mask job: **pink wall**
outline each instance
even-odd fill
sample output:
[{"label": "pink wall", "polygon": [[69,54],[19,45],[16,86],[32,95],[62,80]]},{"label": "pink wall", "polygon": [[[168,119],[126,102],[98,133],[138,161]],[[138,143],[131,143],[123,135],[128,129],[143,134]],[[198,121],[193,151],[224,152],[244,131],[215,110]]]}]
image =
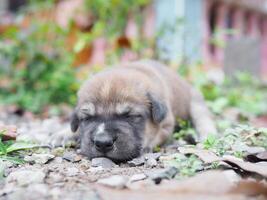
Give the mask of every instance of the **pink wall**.
[{"label": "pink wall", "polygon": [[[246,36],[256,38],[260,38],[261,42],[261,70],[266,77],[267,75],[267,14],[264,14],[261,8],[262,4],[259,3],[252,6],[248,6],[249,1],[238,1],[239,3],[237,5],[237,1],[223,1],[205,0],[203,7],[203,27],[204,25],[203,34],[203,49],[204,59],[206,63],[212,63],[219,66],[223,67],[224,54],[224,50],[216,46],[211,45],[210,41],[214,33],[216,28],[223,29],[231,28],[237,31],[235,35],[226,37],[228,36],[225,35],[220,38],[225,41],[228,40],[237,39],[242,36]],[[212,21],[216,24],[211,27],[211,21]],[[258,1],[259,2],[263,2],[262,0]],[[215,16],[211,13],[215,13]],[[231,27],[228,27],[230,23]],[[242,3],[245,5],[247,6],[243,6]]]}]

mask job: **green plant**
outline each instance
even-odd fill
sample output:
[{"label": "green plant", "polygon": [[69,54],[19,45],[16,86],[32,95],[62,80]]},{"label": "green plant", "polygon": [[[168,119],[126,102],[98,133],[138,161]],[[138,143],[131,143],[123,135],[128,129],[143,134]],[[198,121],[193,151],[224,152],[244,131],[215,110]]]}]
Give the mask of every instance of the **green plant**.
[{"label": "green plant", "polygon": [[173,134],[173,138],[177,140],[181,139],[185,139],[188,136],[192,136],[192,137],[196,136],[196,132],[192,125],[190,121],[183,120],[181,119],[177,119],[177,123],[179,126],[179,130],[174,132]]},{"label": "green plant", "polygon": [[18,154],[16,154],[18,151],[23,150],[31,149],[33,148],[40,147],[40,145],[34,144],[28,142],[24,142],[20,141],[21,142],[11,140],[5,141],[2,140],[2,136],[4,132],[0,132],[0,162],[5,161],[3,160],[14,162],[12,163],[21,164],[25,162],[23,160],[19,158]]},{"label": "green plant", "polygon": [[1,103],[11,103],[19,105],[21,107],[34,112],[40,112],[43,107],[51,103],[56,104],[63,102],[66,103],[74,103],[75,99],[75,95],[78,85],[75,77],[75,73],[72,67],[73,59],[73,53],[65,48],[65,41],[67,32],[59,28],[56,23],[43,20],[33,20],[29,27],[25,28],[8,28],[0,37],[0,62],[4,63],[0,71],[0,78],[7,83],[0,87],[0,93]]},{"label": "green plant", "polygon": [[164,164],[169,166],[173,166],[177,168],[179,171],[179,177],[176,178],[179,178],[186,177],[195,175],[197,172],[203,170],[203,163],[199,158],[194,155],[187,156],[180,154],[175,154],[174,157],[174,159],[166,161],[165,162]]},{"label": "green plant", "polygon": [[[74,48],[75,51],[78,52],[97,38],[101,37],[105,38],[109,46],[116,47],[106,52],[106,60],[108,64],[112,64],[118,61],[125,49],[129,48],[137,54],[144,56],[146,51],[145,51],[149,46],[153,46],[153,39],[149,40],[142,38],[141,30],[140,28],[143,22],[144,22],[142,13],[142,9],[149,4],[152,0],[111,0],[107,1],[103,0],[85,0],[84,2],[85,6],[82,12],[86,12],[90,13],[93,23],[90,32],[82,33],[79,39]],[[126,38],[125,31],[127,23],[129,18],[131,18],[137,23],[139,35],[135,38]],[[126,44],[122,45],[119,44],[119,39],[123,39]]]},{"label": "green plant", "polygon": [[[112,0],[108,1],[102,0],[95,0],[93,1],[89,0],[85,0],[85,4],[84,11],[90,11],[92,18],[96,21],[92,29],[91,34],[98,36],[102,35],[106,36],[111,39],[122,35],[126,25],[128,16],[132,14],[137,13],[141,11],[142,7],[146,6],[151,0]],[[141,20],[139,15],[133,15],[137,22]]]},{"label": "green plant", "polygon": [[[91,13],[93,22],[90,32],[77,32],[78,40],[73,48],[66,48],[66,38],[72,28],[64,30],[57,26],[56,22],[50,20],[36,19],[32,18],[29,27],[11,27],[0,36],[0,62],[2,66],[0,70],[0,80],[5,84],[1,84],[0,91],[1,104],[16,104],[25,109],[35,112],[41,112],[44,107],[51,104],[57,104],[62,102],[72,104],[75,102],[75,96],[79,83],[75,77],[75,72],[73,67],[74,55],[80,51],[98,37],[105,37],[110,46],[115,46],[119,37],[124,36],[124,32],[128,17],[132,15],[139,24],[142,22],[140,15],[134,14],[141,12],[143,7],[148,4],[151,0],[113,0],[109,1],[97,0],[93,1],[88,0],[84,1],[85,6],[79,11]],[[29,5],[23,9],[19,18],[30,13],[42,12],[54,7],[56,2],[55,0],[41,1],[30,0]],[[119,52],[124,48],[117,48],[107,52],[106,56],[109,61],[119,60]],[[136,52],[140,52],[143,47],[147,45],[147,42],[140,42],[138,38],[136,41],[131,41],[130,48]]]},{"label": "green plant", "polygon": [[215,114],[219,115],[227,108],[234,107],[239,108],[241,112],[248,113],[255,115],[263,115],[267,113],[267,105],[265,101],[267,97],[267,89],[265,85],[264,87],[258,79],[250,74],[246,73],[238,73],[232,78],[226,78],[223,84],[217,85],[209,80],[205,71],[199,68],[199,66],[188,66],[188,72],[187,76],[191,77],[193,83],[202,93],[206,100],[209,107]]},{"label": "green plant", "polygon": [[246,125],[239,125],[234,128],[227,128],[221,136],[208,136],[208,137],[203,143],[205,149],[210,149],[212,150],[219,155],[229,154],[238,157],[242,157],[244,152],[246,152],[248,146],[258,146],[263,147],[267,150],[267,129],[265,128],[256,128]]}]

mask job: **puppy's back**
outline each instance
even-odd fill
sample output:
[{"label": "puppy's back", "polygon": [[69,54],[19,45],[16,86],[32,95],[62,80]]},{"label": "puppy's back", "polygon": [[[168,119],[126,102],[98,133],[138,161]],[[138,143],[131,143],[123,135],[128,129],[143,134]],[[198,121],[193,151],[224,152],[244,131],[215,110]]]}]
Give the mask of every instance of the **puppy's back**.
[{"label": "puppy's back", "polygon": [[143,60],[134,62],[123,65],[126,67],[133,68],[147,75],[156,86],[156,92],[160,93],[160,96],[165,96],[162,98],[169,102],[174,116],[179,117],[183,119],[189,119],[189,107],[191,97],[190,93],[191,91],[191,87],[183,78],[178,75],[178,73],[166,66],[156,61],[150,60]]}]

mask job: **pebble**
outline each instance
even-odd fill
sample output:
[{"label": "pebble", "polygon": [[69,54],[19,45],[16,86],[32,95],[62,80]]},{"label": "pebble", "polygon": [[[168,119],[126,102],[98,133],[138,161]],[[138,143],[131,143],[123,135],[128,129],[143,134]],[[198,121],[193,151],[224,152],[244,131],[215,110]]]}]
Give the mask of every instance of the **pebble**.
[{"label": "pebble", "polygon": [[90,167],[90,162],[86,159],[82,159],[80,162],[80,168],[83,170],[88,170]]},{"label": "pebble", "polygon": [[145,161],[145,166],[148,168],[152,168],[157,166],[157,162],[156,159],[152,158],[150,158]]},{"label": "pebble", "polygon": [[11,172],[7,178],[7,182],[9,182],[16,181],[19,186],[25,186],[30,184],[39,183],[43,183],[46,175],[43,171],[39,170],[21,170],[17,171]]},{"label": "pebble", "polygon": [[64,180],[64,177],[57,173],[50,173],[49,176],[50,180],[51,178],[52,183],[56,183],[61,182]]},{"label": "pebble", "polygon": [[156,160],[160,160],[159,159],[162,154],[159,152],[157,153],[150,153],[144,154],[145,161],[146,160],[151,159],[151,158]]},{"label": "pebble", "polygon": [[153,180],[149,179],[143,179],[145,180],[141,180],[133,182],[128,182],[126,186],[127,186],[128,189],[133,190],[143,190],[148,187],[150,187],[150,188],[154,186],[155,186],[155,184]]},{"label": "pebble", "polygon": [[70,167],[66,169],[66,176],[69,176],[70,177],[78,175],[79,171],[79,169],[75,167]]},{"label": "pebble", "polygon": [[65,154],[64,152],[63,159],[64,159],[70,162],[77,162],[81,161],[82,158],[83,157],[72,152],[66,152]]},{"label": "pebble", "polygon": [[127,162],[131,168],[132,167],[140,166],[144,165],[145,161],[145,159],[142,155],[141,157],[135,158],[132,160]]},{"label": "pebble", "polygon": [[48,163],[48,161],[52,160],[55,156],[51,154],[37,154],[35,153],[30,156],[25,156],[24,160],[27,162],[32,162],[38,164],[44,164]]},{"label": "pebble", "polygon": [[119,175],[115,175],[108,178],[100,179],[97,182],[97,183],[110,187],[118,189],[122,189],[126,187],[126,184],[128,180],[126,179],[128,178]]},{"label": "pebble", "polygon": [[146,174],[149,178],[153,180],[156,184],[158,184],[164,179],[169,179],[167,180],[174,178],[177,173],[178,173],[178,169],[174,167],[170,167],[165,169],[160,169],[156,171],[148,172]]},{"label": "pebble", "polygon": [[112,168],[116,166],[117,166],[114,162],[107,158],[103,157],[98,157],[100,158],[93,158],[92,161],[91,166],[94,167],[100,167],[100,166],[104,168]]},{"label": "pebble", "polygon": [[53,155],[58,156],[59,156],[59,157],[64,155],[65,150],[66,149],[62,147],[58,147],[53,149],[52,150]]},{"label": "pebble", "polygon": [[43,184],[37,183],[39,184],[35,184],[28,186],[27,191],[28,191],[30,196],[31,196],[31,199],[37,199],[41,197],[43,198],[48,195],[48,187],[47,185],[42,183]]},{"label": "pebble", "polygon": [[246,150],[249,154],[256,154],[261,153],[265,151],[265,148],[261,147],[248,146]]},{"label": "pebble", "polygon": [[92,173],[96,173],[104,171],[104,168],[101,166],[97,167],[92,167],[87,170],[88,172]]},{"label": "pebble", "polygon": [[139,174],[134,174],[134,175],[130,177],[129,181],[130,183],[142,180],[146,179],[148,177],[144,174],[143,173]]},{"label": "pebble", "polygon": [[62,164],[63,162],[63,158],[61,157],[55,157],[53,161],[54,163],[58,164]]}]

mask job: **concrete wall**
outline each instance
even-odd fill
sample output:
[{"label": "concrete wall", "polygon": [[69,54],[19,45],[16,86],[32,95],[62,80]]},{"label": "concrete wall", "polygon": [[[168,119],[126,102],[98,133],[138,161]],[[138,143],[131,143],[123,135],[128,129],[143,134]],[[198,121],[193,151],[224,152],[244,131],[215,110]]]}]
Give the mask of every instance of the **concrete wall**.
[{"label": "concrete wall", "polygon": [[156,20],[156,31],[158,34],[157,46],[160,58],[164,60],[168,60],[173,61],[180,62],[183,57],[183,52],[184,52],[183,48],[184,28],[182,21],[185,15],[185,0],[155,0]]},{"label": "concrete wall", "polygon": [[159,53],[160,58],[166,60],[173,62],[181,62],[183,58],[188,62],[195,62],[201,60],[202,21],[202,6],[203,0],[155,0],[156,18],[156,30],[159,34],[157,45]]}]

